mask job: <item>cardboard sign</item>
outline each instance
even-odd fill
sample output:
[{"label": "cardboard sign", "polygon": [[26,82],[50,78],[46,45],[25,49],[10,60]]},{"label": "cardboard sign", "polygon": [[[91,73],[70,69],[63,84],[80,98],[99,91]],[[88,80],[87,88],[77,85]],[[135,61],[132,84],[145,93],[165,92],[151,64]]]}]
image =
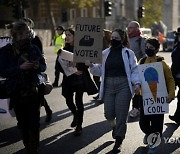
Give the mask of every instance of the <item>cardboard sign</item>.
[{"label": "cardboard sign", "polygon": [[75,32],[75,36],[74,41],[75,39],[74,46],[74,61],[77,62],[84,62],[88,60],[95,63],[101,63],[102,59],[103,40],[103,33],[104,23],[104,19],[100,18],[78,18],[76,19]]},{"label": "cardboard sign", "polygon": [[138,66],[139,72],[140,77],[141,81],[142,92],[143,100],[144,113],[145,115],[158,114],[164,114],[169,112],[169,104],[167,103],[167,99],[168,95],[165,81],[163,69],[162,62],[154,62],[156,63],[152,63],[140,65]]},{"label": "cardboard sign", "polygon": [[15,117],[15,115],[14,110],[9,110],[9,103],[10,99],[0,99],[0,120],[1,118],[5,119],[3,118],[8,118]]}]

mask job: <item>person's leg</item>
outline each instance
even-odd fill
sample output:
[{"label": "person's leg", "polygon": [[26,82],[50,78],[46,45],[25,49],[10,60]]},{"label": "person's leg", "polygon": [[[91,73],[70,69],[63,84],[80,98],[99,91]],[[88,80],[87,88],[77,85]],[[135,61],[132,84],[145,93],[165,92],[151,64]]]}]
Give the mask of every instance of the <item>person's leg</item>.
[{"label": "person's leg", "polygon": [[177,107],[175,112],[173,116],[170,116],[169,114],[169,118],[174,121],[178,124],[180,124],[180,82],[178,79],[177,83],[178,81],[178,86],[179,90],[178,88],[177,99]]},{"label": "person's leg", "polygon": [[121,137],[123,140],[125,137],[127,126],[127,124],[126,124],[129,108],[131,97],[131,93],[129,87],[126,87],[116,94],[115,103],[116,122],[116,136]]},{"label": "person's leg", "polygon": [[114,80],[115,94],[115,106],[116,124],[116,132],[114,136],[115,136],[115,144],[112,151],[117,152],[121,150],[119,149],[125,137],[126,132],[127,128],[127,119],[129,108],[131,98],[131,94],[127,79],[125,77],[121,77]]},{"label": "person's leg", "polygon": [[60,74],[60,66],[58,65],[60,65],[58,61],[58,57],[60,56],[57,55],[55,63],[55,78],[53,83],[53,87],[58,87],[58,85]]},{"label": "person's leg", "polygon": [[130,116],[130,117],[134,118],[138,116],[140,114],[139,107],[140,109],[139,100],[139,95],[134,95],[134,97],[132,99],[132,109],[129,114]]},{"label": "person's leg", "polygon": [[84,112],[83,98],[83,94],[84,92],[83,91],[79,89],[79,90],[80,91],[76,92],[75,99],[77,110],[77,126],[75,130],[75,135],[80,135],[82,131],[83,116]]},{"label": "person's leg", "polygon": [[144,115],[143,104],[140,109],[140,115],[139,124],[140,128],[143,132],[144,133],[147,135],[149,135],[151,131],[150,130],[150,119],[149,119],[151,115]]},{"label": "person's leg", "polygon": [[44,105],[43,105],[45,109],[46,113],[46,120],[44,121],[49,122],[50,122],[52,118],[52,109],[51,111],[50,107],[47,102],[46,98],[44,96]]},{"label": "person's leg", "polygon": [[164,114],[160,114],[158,115],[152,115],[151,118],[151,133],[156,133],[156,132],[160,133],[161,137],[162,135],[164,120]]},{"label": "person's leg", "polygon": [[71,124],[71,127],[75,127],[77,124],[77,109],[74,103],[73,98],[73,91],[70,91],[69,89],[68,95],[66,97],[66,103],[70,111],[72,112],[73,116],[73,120]]},{"label": "person's leg", "polygon": [[[33,150],[35,152],[37,152],[39,144],[39,139],[40,115],[40,103],[38,100],[38,96],[36,95],[28,97],[18,97],[17,103],[14,106],[14,110],[16,114],[16,118],[18,122],[18,128],[19,128],[21,132],[24,145],[27,151],[31,151],[32,154]],[[32,137],[33,135],[33,139]]]},{"label": "person's leg", "polygon": [[[98,76],[93,76],[93,79],[99,91],[100,87],[100,77]],[[99,94],[98,92],[97,96],[93,97],[96,101],[99,97]]]}]

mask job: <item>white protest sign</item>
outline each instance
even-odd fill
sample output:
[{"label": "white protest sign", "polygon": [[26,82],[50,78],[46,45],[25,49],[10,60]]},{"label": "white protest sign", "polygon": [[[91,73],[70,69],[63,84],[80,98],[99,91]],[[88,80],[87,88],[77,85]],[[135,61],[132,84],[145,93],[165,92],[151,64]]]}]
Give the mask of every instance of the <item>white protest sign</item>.
[{"label": "white protest sign", "polygon": [[62,50],[60,54],[61,58],[65,60],[72,61],[73,61],[73,53],[66,50]]},{"label": "white protest sign", "polygon": [[76,21],[75,29],[74,48],[74,61],[77,62],[84,62],[88,60],[95,63],[101,63],[102,59],[103,40],[103,39],[104,19],[100,18],[77,18]]},{"label": "white protest sign", "polygon": [[162,62],[154,62],[156,63],[143,64],[138,66],[139,72],[140,77],[141,81],[142,92],[143,100],[144,113],[145,115],[158,114],[164,114],[169,112],[169,106],[167,102],[167,97],[168,95],[165,81],[163,69]]}]

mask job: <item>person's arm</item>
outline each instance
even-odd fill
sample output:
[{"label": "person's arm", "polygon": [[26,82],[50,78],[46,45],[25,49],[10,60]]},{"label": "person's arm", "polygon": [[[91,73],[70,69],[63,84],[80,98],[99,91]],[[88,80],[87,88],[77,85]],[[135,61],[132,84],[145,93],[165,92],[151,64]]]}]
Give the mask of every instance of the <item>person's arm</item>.
[{"label": "person's arm", "polygon": [[18,75],[21,71],[20,66],[17,64],[15,64],[11,65],[12,61],[13,63],[12,47],[11,45],[8,45],[0,49],[0,76],[4,77],[5,78],[13,77],[14,76],[18,76]]},{"label": "person's arm", "polygon": [[167,88],[168,94],[168,96],[169,102],[173,101],[171,100],[175,98],[175,83],[174,79],[172,75],[172,73],[168,65],[163,61],[162,61],[164,73],[165,80]]}]

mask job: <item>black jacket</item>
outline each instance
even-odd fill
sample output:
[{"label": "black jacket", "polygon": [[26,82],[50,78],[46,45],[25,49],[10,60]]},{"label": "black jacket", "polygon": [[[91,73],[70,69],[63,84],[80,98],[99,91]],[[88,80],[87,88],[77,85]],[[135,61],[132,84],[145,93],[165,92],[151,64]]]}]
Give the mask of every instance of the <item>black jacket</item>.
[{"label": "black jacket", "polygon": [[[66,97],[68,93],[68,91],[74,89],[72,90],[76,91],[76,85],[78,89],[78,87],[83,87],[83,91],[88,93],[88,95],[92,95],[97,93],[98,92],[97,88],[91,78],[89,73],[88,68],[84,63],[78,63],[76,64],[77,70],[82,71],[84,72],[82,73],[84,74],[80,75],[73,74],[67,77],[63,72],[61,72],[65,75],[63,75],[62,88],[62,94],[66,99]],[[68,51],[73,52],[73,46],[68,46],[64,47],[64,49]]]},{"label": "black jacket", "polygon": [[171,56],[172,60],[171,70],[174,78],[177,78],[174,76],[178,75],[176,74],[180,72],[180,42],[177,42],[177,43],[174,48]]},{"label": "black jacket", "polygon": [[1,76],[8,79],[7,88],[6,88],[9,94],[10,93],[11,94],[18,91],[24,85],[29,85],[34,84],[32,85],[38,84],[38,78],[37,74],[46,70],[46,65],[45,60],[42,55],[40,51],[36,46],[32,45],[29,46],[29,49],[27,53],[26,54],[29,61],[34,60],[38,60],[39,62],[39,67],[37,70],[33,69],[32,69],[25,71],[21,70],[20,68],[20,64],[23,63],[22,54],[15,52],[15,48],[14,45],[9,44],[0,49],[0,76]]}]

